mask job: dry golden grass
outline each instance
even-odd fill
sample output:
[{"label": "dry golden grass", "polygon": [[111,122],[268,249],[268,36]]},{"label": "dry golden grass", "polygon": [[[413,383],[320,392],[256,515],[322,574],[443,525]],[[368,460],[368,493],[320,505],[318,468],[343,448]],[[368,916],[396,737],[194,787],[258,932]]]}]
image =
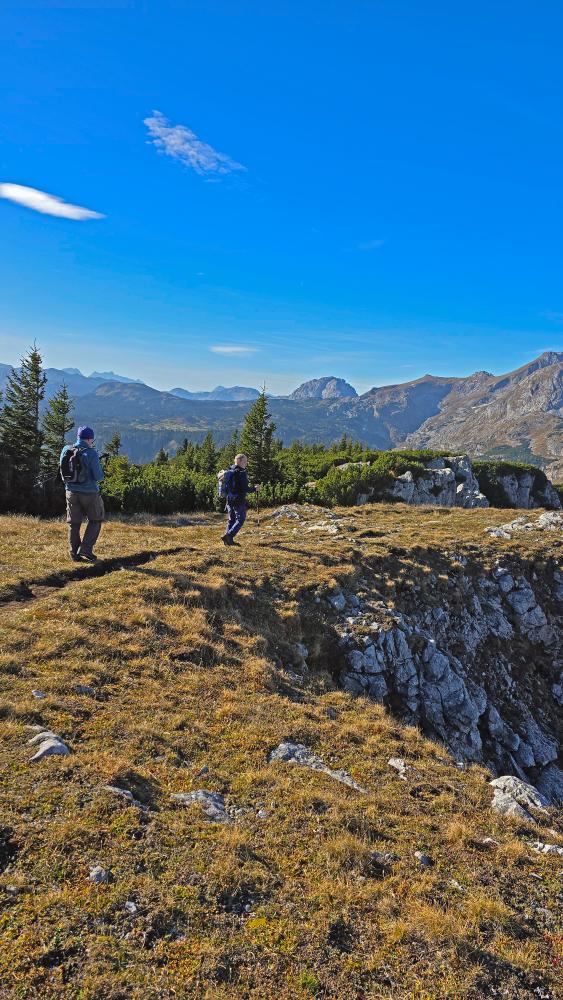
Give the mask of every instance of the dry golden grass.
[{"label": "dry golden grass", "polygon": [[[542,563],[555,540],[530,535],[508,542],[490,541],[482,528],[511,518],[509,511],[458,511],[381,506],[343,512],[339,536],[306,531],[307,523],[250,524],[236,551],[219,545],[220,522],[211,515],[186,528],[109,522],[98,547],[103,560],[129,557],[131,563],[86,569],[66,561],[65,525],[22,518],[1,518],[0,693],[3,730],[0,855],[7,866],[0,878],[0,997],[99,1000],[191,998],[266,1000],[489,997],[491,983],[505,983],[510,999],[530,996],[538,983],[557,996],[557,928],[536,913],[556,914],[560,863],[529,851],[526,838],[553,839],[546,828],[509,825],[491,812],[487,775],[476,766],[462,773],[414,727],[404,727],[376,704],[349,696],[335,687],[314,596],[339,584],[380,591],[389,599],[451,566],[464,551],[479,573],[504,550],[526,562]],[[307,744],[332,767],[345,768],[368,792],[363,795],[318,772],[267,760],[267,752],[286,736]],[[226,826],[206,822],[198,809],[173,805],[169,794],[200,788],[217,791],[240,813]],[[73,754],[30,764],[29,724],[50,727],[68,742]],[[297,685],[280,669],[292,642],[308,643],[315,666],[306,685]],[[433,794],[416,798],[386,763],[397,754],[416,764],[417,782],[430,785]],[[142,812],[103,790],[104,784],[124,781],[149,808]],[[369,863],[373,850],[395,853],[400,858],[386,877],[377,877]],[[100,886],[88,880],[88,871],[98,862],[111,871],[112,881]],[[415,849],[431,854],[435,866],[424,870],[413,857]],[[75,693],[75,684],[91,685],[97,697]],[[486,836],[497,838],[499,848],[482,846]],[[424,599],[438,599],[432,582]],[[137,555],[150,552],[156,557],[136,563]]]}]

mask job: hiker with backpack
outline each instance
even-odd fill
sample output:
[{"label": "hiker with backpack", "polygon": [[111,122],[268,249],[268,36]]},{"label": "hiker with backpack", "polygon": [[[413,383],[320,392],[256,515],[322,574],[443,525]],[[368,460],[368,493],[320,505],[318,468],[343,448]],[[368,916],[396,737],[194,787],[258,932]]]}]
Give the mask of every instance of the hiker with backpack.
[{"label": "hiker with backpack", "polygon": [[247,509],[246,496],[250,493],[257,493],[260,485],[250,486],[246,470],[248,459],[245,454],[237,454],[233,464],[228,470],[224,470],[218,474],[219,486],[219,495],[226,499],[226,509],[228,516],[227,530],[222,537],[223,543],[227,546],[235,545],[234,538],[245,522]]},{"label": "hiker with backpack", "polygon": [[[77,439],[74,445],[64,445],[60,458],[60,473],[65,486],[67,513],[66,521],[69,527],[69,556],[74,561],[96,562],[97,557],[92,550],[99,536],[105,516],[104,503],[99,491],[99,484],[105,477],[98,454],[94,447],[94,431],[89,426],[82,426],[78,428]],[[88,523],[81,540],[81,524],[85,517]]]}]

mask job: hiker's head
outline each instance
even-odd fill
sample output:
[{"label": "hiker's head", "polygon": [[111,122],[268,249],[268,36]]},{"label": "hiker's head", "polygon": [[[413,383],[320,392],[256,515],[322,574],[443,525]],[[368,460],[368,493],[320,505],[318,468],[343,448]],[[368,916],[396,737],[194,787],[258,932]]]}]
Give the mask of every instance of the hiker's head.
[{"label": "hiker's head", "polygon": [[235,465],[243,469],[247,468],[248,461],[247,454],[242,453],[235,455]]},{"label": "hiker's head", "polygon": [[77,434],[77,438],[79,442],[93,445],[95,436],[92,428],[87,426],[79,426]]}]

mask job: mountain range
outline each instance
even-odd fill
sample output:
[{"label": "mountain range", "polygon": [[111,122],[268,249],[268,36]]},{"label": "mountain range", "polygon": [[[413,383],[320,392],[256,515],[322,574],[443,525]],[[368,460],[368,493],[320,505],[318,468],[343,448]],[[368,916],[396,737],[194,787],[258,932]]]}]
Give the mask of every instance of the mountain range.
[{"label": "mountain range", "polygon": [[[271,397],[269,404],[277,429],[276,434],[287,444],[294,440],[328,443],[346,433],[373,448],[426,447],[529,462],[544,468],[556,482],[563,479],[563,352],[548,352],[513,371],[498,376],[482,370],[466,377],[425,376],[409,382],[373,388],[360,396],[345,380],[330,376],[304,383],[288,397]],[[161,446],[173,454],[185,437],[199,441],[211,430],[219,443],[225,442],[242,423],[250,402],[258,393],[257,389],[218,387],[208,393],[188,394],[188,390],[158,391],[138,381],[108,373],[95,373],[88,378],[77,370],[47,369],[49,397],[65,379],[75,401],[75,421],[95,425],[99,440],[106,440],[119,429],[124,450],[133,461],[150,461]],[[11,368],[0,364],[0,389]]]}]

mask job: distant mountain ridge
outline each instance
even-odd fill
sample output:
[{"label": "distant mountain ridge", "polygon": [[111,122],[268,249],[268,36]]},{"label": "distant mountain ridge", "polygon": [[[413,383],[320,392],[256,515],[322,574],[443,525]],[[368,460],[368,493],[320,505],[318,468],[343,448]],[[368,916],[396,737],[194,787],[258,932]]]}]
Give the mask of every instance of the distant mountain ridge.
[{"label": "distant mountain ridge", "polygon": [[199,400],[231,400],[236,401],[257,399],[260,394],[256,388],[236,386],[230,387],[218,386],[210,391],[191,391],[181,388],[177,388],[170,390],[171,395],[186,399]]},{"label": "distant mountain ridge", "polygon": [[[548,352],[515,370],[498,376],[482,370],[465,377],[426,376],[409,382],[373,388],[362,395],[322,396],[330,382],[349,384],[332,376],[302,384],[303,396],[270,398],[269,405],[277,427],[276,436],[289,443],[293,440],[329,443],[345,433],[375,449],[428,447],[479,456],[504,458],[532,463],[544,468],[555,481],[563,481],[563,352]],[[246,387],[217,388],[208,394],[190,395],[187,389],[164,393],[137,381],[98,381],[80,374],[47,369],[51,394],[64,379],[75,402],[76,423],[95,423],[98,438],[108,439],[117,429],[121,433],[123,449],[133,461],[150,461],[162,446],[173,455],[185,437],[199,441],[211,430],[219,443],[224,443],[242,423],[254,395],[231,399],[221,394],[230,392],[259,393]],[[0,364],[0,389],[12,367]]]}]

